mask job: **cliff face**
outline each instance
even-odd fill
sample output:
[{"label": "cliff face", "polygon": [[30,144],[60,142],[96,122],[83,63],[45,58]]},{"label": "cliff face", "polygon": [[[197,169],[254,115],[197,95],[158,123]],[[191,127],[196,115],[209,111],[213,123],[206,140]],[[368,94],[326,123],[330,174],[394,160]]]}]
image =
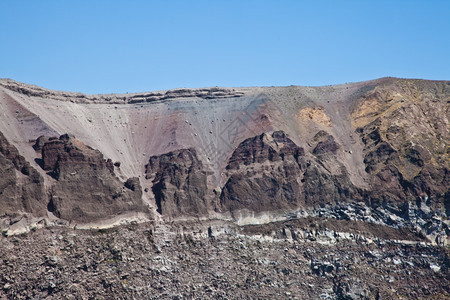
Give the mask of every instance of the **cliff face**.
[{"label": "cliff face", "polygon": [[152,179],[152,191],[154,195],[157,208],[157,212],[165,216],[173,217],[194,216],[203,216],[208,214],[208,204],[206,200],[207,184],[207,175],[201,162],[198,158],[195,149],[182,149],[162,155],[150,157],[149,163],[146,166],[146,179]]},{"label": "cliff face", "polygon": [[[311,215],[365,221],[401,228],[408,228],[435,237],[449,234],[449,138],[448,115],[450,88],[449,82],[386,78],[374,81],[328,87],[309,88],[305,87],[179,90],[142,94],[95,96],[56,92],[5,80],[1,81],[2,109],[6,113],[0,129],[7,135],[1,136],[2,192],[2,215],[26,213],[42,217],[49,215],[65,221],[84,223],[104,220],[128,213],[144,213],[151,219],[156,215],[164,220],[215,218],[234,221],[240,224],[262,223]],[[28,128],[35,124],[33,133],[68,132],[60,137],[36,136],[30,141]]]},{"label": "cliff face", "polygon": [[52,91],[0,78],[0,261],[0,298],[60,298],[72,294],[87,298],[214,298],[386,299],[449,298],[450,184],[449,118],[450,82],[384,78],[372,81],[325,87],[290,87],[181,89],[170,91],[121,95],[89,95]]},{"label": "cliff face", "polygon": [[0,131],[0,168],[1,172],[0,181],[0,216],[9,216],[15,218],[20,217],[21,214],[30,214],[41,217],[46,215],[46,198],[44,190],[44,178],[26,161],[24,157],[20,155],[18,150],[6,140],[5,136]]},{"label": "cliff face", "polygon": [[352,112],[353,122],[360,137],[364,144],[364,160],[366,171],[372,178],[372,188],[380,193],[376,199],[380,202],[400,202],[417,201],[419,206],[422,201],[436,209],[442,211],[449,200],[448,186],[449,156],[448,144],[449,138],[448,115],[448,105],[450,86],[441,82],[434,85],[421,83],[416,85],[406,81],[405,85],[389,89],[385,87],[378,88],[364,96],[360,105]]},{"label": "cliff face", "polygon": [[142,199],[142,191],[138,179],[130,178],[124,183],[117,178],[114,171],[114,166],[111,160],[105,160],[100,152],[85,145],[81,142],[65,134],[58,139],[54,138],[48,140],[42,147],[42,165],[56,180],[49,193],[50,199],[48,206],[48,210],[58,217],[68,221],[87,222],[112,217],[131,211],[146,211]]},{"label": "cliff face", "polygon": [[302,167],[301,159],[304,155],[304,149],[299,147],[288,138],[284,132],[277,131],[270,134],[264,133],[258,136],[243,141],[233,153],[226,168],[228,179],[223,188],[220,197],[221,209],[233,212],[238,209],[244,209],[257,212],[285,209],[296,209],[305,201],[301,191]]}]

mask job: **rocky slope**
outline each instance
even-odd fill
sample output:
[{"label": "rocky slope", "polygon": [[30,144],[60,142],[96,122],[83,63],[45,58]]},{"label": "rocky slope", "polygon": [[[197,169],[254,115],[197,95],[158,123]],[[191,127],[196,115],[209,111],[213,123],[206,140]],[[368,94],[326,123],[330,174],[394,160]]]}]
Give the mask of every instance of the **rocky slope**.
[{"label": "rocky slope", "polygon": [[[450,82],[384,78],[371,81],[323,87],[208,88],[121,95],[89,95],[53,91],[8,80],[0,79],[0,226],[6,236],[46,227],[61,235],[73,234],[87,236],[81,248],[88,244],[103,243],[102,238],[77,231],[76,228],[105,228],[121,224],[142,223],[146,231],[155,224],[169,232],[201,230],[207,234],[197,236],[203,252],[216,251],[209,240],[232,241],[241,238],[253,240],[252,226],[259,225],[258,241],[304,249],[310,241],[314,250],[322,249],[323,239],[315,238],[323,233],[326,243],[352,251],[352,255],[370,263],[357,273],[345,266],[340,274],[335,264],[328,273],[328,266],[311,261],[308,267],[290,267],[291,272],[302,272],[313,281],[314,276],[326,277],[332,272],[328,296],[342,299],[363,297],[370,298],[407,295],[414,297],[428,297],[426,293],[415,289],[412,294],[399,285],[400,292],[387,292],[386,282],[369,279],[369,269],[383,277],[391,265],[383,261],[379,266],[364,249],[369,246],[380,252],[386,242],[396,251],[419,241],[431,258],[421,264],[409,260],[396,264],[407,280],[422,280],[426,275],[448,278],[448,245],[450,233],[449,152],[449,116]],[[39,297],[56,292],[55,286],[30,294],[4,278],[6,294],[33,295]],[[313,236],[304,228],[300,230],[288,222],[324,223],[322,230],[315,228]],[[16,244],[25,245],[36,238],[36,244],[45,243],[41,235],[29,233],[29,237],[20,238]],[[298,290],[280,286],[280,291],[292,292],[300,297],[320,297],[311,288],[306,295]],[[263,231],[276,223],[284,228],[281,236]],[[153,289],[142,287],[142,293],[111,290],[125,295],[146,296]],[[446,290],[429,280],[435,295],[447,295]],[[358,292],[351,292],[356,276],[364,276],[364,284],[357,285]],[[422,250],[415,246],[405,257],[413,257]],[[237,266],[231,250],[225,246],[226,256]],[[251,294],[262,297],[276,294],[260,294],[250,284]],[[127,238],[128,234],[120,228],[117,239]],[[38,246],[35,255],[44,255],[45,246]],[[61,265],[69,269],[74,263],[69,259]],[[114,277],[114,284],[102,287],[107,290],[122,280]],[[244,288],[241,284],[227,282],[237,290]],[[152,238],[152,243],[166,235],[162,232]],[[352,244],[351,248],[339,238],[341,234]],[[4,238],[6,249],[17,249]],[[143,251],[136,254],[139,259],[147,259]],[[82,292],[88,296],[99,295],[90,290]],[[199,245],[184,249],[188,254]],[[197,270],[187,267],[185,275]],[[17,264],[27,264],[26,260],[19,259]],[[411,263],[419,268],[410,271]],[[58,292],[67,292],[65,285]],[[215,268],[213,263],[205,271]],[[264,252],[267,257],[275,254]]]},{"label": "rocky slope", "polygon": [[[35,298],[58,299],[100,299],[123,298],[148,299],[380,299],[448,299],[450,286],[448,250],[420,242],[400,243],[394,239],[401,237],[416,239],[403,232],[379,226],[347,221],[324,222],[322,218],[240,227],[226,226],[226,232],[216,231],[224,224],[210,224],[209,232],[197,224],[184,224],[187,229],[148,224],[126,226],[104,230],[75,230],[58,227],[39,230],[25,235],[9,237],[0,237],[0,294],[4,298],[18,299]],[[360,234],[341,232],[359,229]],[[374,232],[384,238],[379,238],[368,232]]]}]

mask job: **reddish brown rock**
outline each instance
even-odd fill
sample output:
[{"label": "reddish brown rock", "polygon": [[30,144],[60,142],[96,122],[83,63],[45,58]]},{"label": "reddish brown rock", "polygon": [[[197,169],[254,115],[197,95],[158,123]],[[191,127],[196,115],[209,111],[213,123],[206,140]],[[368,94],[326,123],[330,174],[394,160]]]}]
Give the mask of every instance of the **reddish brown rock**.
[{"label": "reddish brown rock", "polygon": [[[286,135],[283,131],[276,131],[271,134],[273,135],[263,134],[247,139],[240,144],[238,148],[236,148],[231,157],[228,164],[227,169],[238,169],[242,165],[248,165],[256,163],[261,163],[266,161],[270,161],[272,162],[284,160],[288,157],[292,157],[296,161],[302,156],[304,155],[304,150],[293,143]],[[274,148],[271,144],[275,144]]]},{"label": "reddish brown rock", "polygon": [[[116,171],[129,177],[140,177],[146,164],[146,196],[164,217],[183,218],[215,216],[228,218],[228,212],[244,209],[256,212],[289,211],[294,214],[303,210],[323,211],[337,206],[360,205],[369,216],[344,212],[353,217],[376,222],[397,220],[398,226],[435,223],[434,232],[448,232],[449,196],[448,105],[450,82],[384,78],[372,81],[325,87],[279,87],[231,89],[186,89],[142,94],[88,96],[79,94],[49,91],[6,80],[0,88],[0,99],[6,120],[1,123],[2,131],[9,130],[17,136],[16,144],[28,148],[31,133],[47,134],[56,127],[67,131],[74,125],[81,139],[90,141],[115,161]],[[60,138],[37,138],[35,150],[42,149],[42,166],[52,178],[44,176],[52,198],[49,208],[59,216],[67,203],[66,217],[70,218],[70,211],[89,209],[90,220],[119,211],[129,211],[134,202],[117,191],[124,189],[127,196],[141,191],[137,178],[123,183],[114,176],[114,165],[98,151],[84,145],[72,137],[65,135]],[[11,166],[4,160],[5,178],[13,178]],[[114,208],[114,199],[119,199],[120,206],[102,215],[102,206]],[[81,200],[86,196],[80,190],[89,195],[87,202],[100,204],[87,209]],[[29,149],[23,149],[27,160],[40,159]],[[28,169],[19,167],[19,175],[27,176]],[[10,160],[17,175],[17,166]],[[222,217],[215,212],[227,212]],[[115,103],[114,107],[101,104]],[[34,125],[43,126],[33,131]]]},{"label": "reddish brown rock", "polygon": [[[370,200],[377,205],[389,205],[399,207],[409,207],[409,203],[417,203],[419,207],[424,203],[439,215],[449,214],[450,195],[447,189],[450,185],[449,176],[449,155],[448,151],[449,129],[442,124],[448,124],[448,96],[450,92],[448,82],[418,81],[397,80],[376,87],[366,92],[360,99],[360,103],[352,112],[353,121],[363,143],[364,163],[370,179]],[[407,214],[405,209],[402,214]]]},{"label": "reddish brown rock", "polygon": [[80,222],[87,222],[116,216],[128,212],[147,211],[142,201],[142,190],[137,178],[129,179],[124,185],[115,175],[111,159],[106,161],[100,152],[85,145],[81,142],[67,135],[63,135],[57,140],[51,140],[42,147],[43,166],[58,180],[51,190],[49,210],[62,219]]},{"label": "reddish brown rock", "polygon": [[232,212],[237,209],[246,209],[257,212],[297,208],[304,198],[301,194],[301,179],[303,171],[300,161],[304,154],[303,148],[299,147],[288,138],[284,132],[277,131],[270,134],[263,134],[243,141],[234,152],[230,159],[227,167],[229,177],[222,190],[220,197],[220,210]]},{"label": "reddish brown rock", "polygon": [[44,190],[44,181],[41,175],[21,156],[16,148],[8,142],[4,135],[0,131],[0,168],[1,172],[0,181],[0,216],[8,215],[10,216],[19,215],[25,213],[30,213],[35,216],[44,216],[46,213],[47,200]]},{"label": "reddish brown rock", "polygon": [[171,217],[178,216],[200,216],[208,213],[208,205],[205,197],[207,193],[207,175],[194,149],[182,149],[161,155],[150,157],[149,163],[146,166],[146,179],[152,179],[153,186],[152,190],[154,194],[158,212],[165,216]]}]

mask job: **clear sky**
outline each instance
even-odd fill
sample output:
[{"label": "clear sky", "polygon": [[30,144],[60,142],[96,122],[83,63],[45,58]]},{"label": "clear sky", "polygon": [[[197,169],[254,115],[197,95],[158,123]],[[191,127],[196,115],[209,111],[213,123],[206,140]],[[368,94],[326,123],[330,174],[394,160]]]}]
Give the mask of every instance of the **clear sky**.
[{"label": "clear sky", "polygon": [[0,0],[0,78],[8,78],[53,89],[88,93],[137,92],[186,87],[230,86],[324,85],[367,80],[387,76],[450,80],[450,0],[423,0],[295,1],[255,1],[237,0],[173,1],[169,0],[149,1],[130,0],[126,1],[100,0],[52,1]]}]

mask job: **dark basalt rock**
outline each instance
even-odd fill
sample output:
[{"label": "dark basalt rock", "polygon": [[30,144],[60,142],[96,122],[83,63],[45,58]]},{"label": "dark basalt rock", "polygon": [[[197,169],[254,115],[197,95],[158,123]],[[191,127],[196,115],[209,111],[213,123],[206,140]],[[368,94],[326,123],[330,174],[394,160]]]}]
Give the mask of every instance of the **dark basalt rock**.
[{"label": "dark basalt rock", "polygon": [[45,142],[43,146],[38,146],[35,148],[41,148],[42,158],[42,165],[43,169],[48,171],[53,170],[55,169],[60,153],[66,152],[64,150],[64,142],[57,140],[53,139],[46,142]]},{"label": "dark basalt rock", "polygon": [[114,165],[110,159],[105,160],[101,152],[83,144],[78,140],[71,138],[67,135],[62,135],[59,140],[51,140],[42,147],[42,161],[44,170],[53,170],[53,174],[57,180],[58,179],[65,174],[74,172],[77,167],[86,164],[95,169],[100,168],[106,168],[114,177]]},{"label": "dark basalt rock", "polygon": [[300,179],[302,175],[301,159],[304,155],[304,149],[299,147],[281,131],[276,131],[270,135],[266,133],[243,141],[237,148],[232,155],[227,166],[229,177],[220,194],[220,210],[224,211],[240,209],[246,209],[257,212],[298,207],[304,198],[302,197]]},{"label": "dark basalt rock", "polygon": [[[334,137],[323,131],[319,132],[313,140],[318,143],[312,152],[318,157],[306,158],[303,148],[299,147],[281,131],[276,131],[272,135],[264,134],[246,140],[240,144],[233,154],[227,167],[230,176],[223,188],[220,198],[221,210],[227,210],[246,209],[257,212],[322,206],[328,204],[335,204],[348,201],[358,201],[363,199],[363,192],[353,185],[344,166],[340,166],[340,173],[332,174],[322,165],[320,157],[327,154],[335,154],[339,146],[335,141]],[[334,164],[341,165],[335,159]]]},{"label": "dark basalt rock", "polygon": [[[439,139],[433,140],[441,134],[432,133],[436,128],[428,128],[429,124],[419,118],[407,110],[401,110],[402,113],[411,113],[407,117],[411,119],[417,119],[417,123],[421,124],[423,129],[430,130],[429,139],[420,139],[406,134],[408,128],[389,124],[396,119],[378,118],[364,126],[357,129],[364,144],[364,161],[366,169],[370,176],[370,187],[367,194],[373,208],[384,207],[403,219],[423,218],[429,224],[435,224],[434,220],[438,220],[449,215],[450,199],[448,189],[450,185],[449,178],[449,172],[446,161],[445,154],[435,150],[430,146],[439,144]],[[443,230],[450,233],[444,223],[440,225],[433,226],[434,230],[423,229],[427,232]],[[417,213],[408,213],[408,207],[416,206]],[[425,205],[431,213],[423,213],[421,206]],[[383,128],[387,128],[384,133]]]},{"label": "dark basalt rock", "polygon": [[[218,196],[219,203],[215,209],[220,212],[244,209],[256,212],[297,209],[301,207],[313,207],[349,201],[359,201],[363,199],[363,192],[354,186],[350,180],[346,169],[342,166],[339,174],[331,174],[320,162],[320,157],[326,154],[335,154],[339,146],[335,141],[334,137],[325,132],[320,132],[315,138],[316,146],[314,151],[317,158],[312,157],[306,160],[304,148],[298,147],[283,131],[276,131],[270,134],[266,133],[248,139],[242,142],[233,153],[226,168],[228,178]],[[194,149],[182,149],[161,155],[151,157],[146,167],[146,178],[152,180],[153,185],[152,189],[157,207],[158,212],[168,217],[185,216],[195,216],[208,214],[208,188],[206,182],[207,175]]]},{"label": "dark basalt rock", "polygon": [[129,189],[133,191],[136,191],[140,189],[140,185],[139,178],[137,177],[133,177],[131,178],[130,178],[126,181],[124,186]]},{"label": "dark basalt rock", "polygon": [[68,135],[64,135],[57,139],[49,140],[42,148],[43,169],[50,171],[57,181],[52,188],[48,208],[52,212],[58,217],[67,220],[82,222],[94,221],[99,219],[116,216],[126,212],[146,210],[142,201],[142,191],[139,182],[136,178],[129,179],[124,185],[115,175],[112,160],[105,160],[100,151],[93,149]]},{"label": "dark basalt rock", "polygon": [[37,138],[33,147],[36,152],[41,152],[43,146],[49,141],[50,137],[46,136],[41,136]]},{"label": "dark basalt rock", "polygon": [[398,160],[398,156],[396,151],[392,147],[389,143],[385,142],[380,142],[382,143],[377,144],[373,151],[369,152],[365,155],[364,162],[366,165],[366,172],[371,173],[374,171],[379,164],[389,164],[389,160]]},{"label": "dark basalt rock", "polygon": [[0,215],[15,215],[25,213],[30,213],[36,216],[44,216],[46,213],[46,197],[44,189],[44,181],[42,177],[30,164],[23,156],[21,156],[16,148],[8,142],[4,135],[0,131],[0,170],[2,170],[0,178]]},{"label": "dark basalt rock", "polygon": [[351,201],[363,201],[363,192],[352,184],[350,180],[346,169],[342,165],[341,169],[341,173],[337,175],[332,175],[321,167],[320,164],[309,164],[303,175],[303,179],[302,194],[305,200],[305,206],[309,207],[313,207],[329,205],[334,205]]},{"label": "dark basalt rock", "polygon": [[171,217],[180,216],[196,216],[208,214],[208,206],[205,199],[207,189],[207,175],[200,160],[198,158],[195,149],[182,149],[158,156],[154,156],[150,157],[149,162],[146,166],[146,179],[152,178],[153,186],[152,190],[155,196],[157,207],[157,211],[165,216]]}]

